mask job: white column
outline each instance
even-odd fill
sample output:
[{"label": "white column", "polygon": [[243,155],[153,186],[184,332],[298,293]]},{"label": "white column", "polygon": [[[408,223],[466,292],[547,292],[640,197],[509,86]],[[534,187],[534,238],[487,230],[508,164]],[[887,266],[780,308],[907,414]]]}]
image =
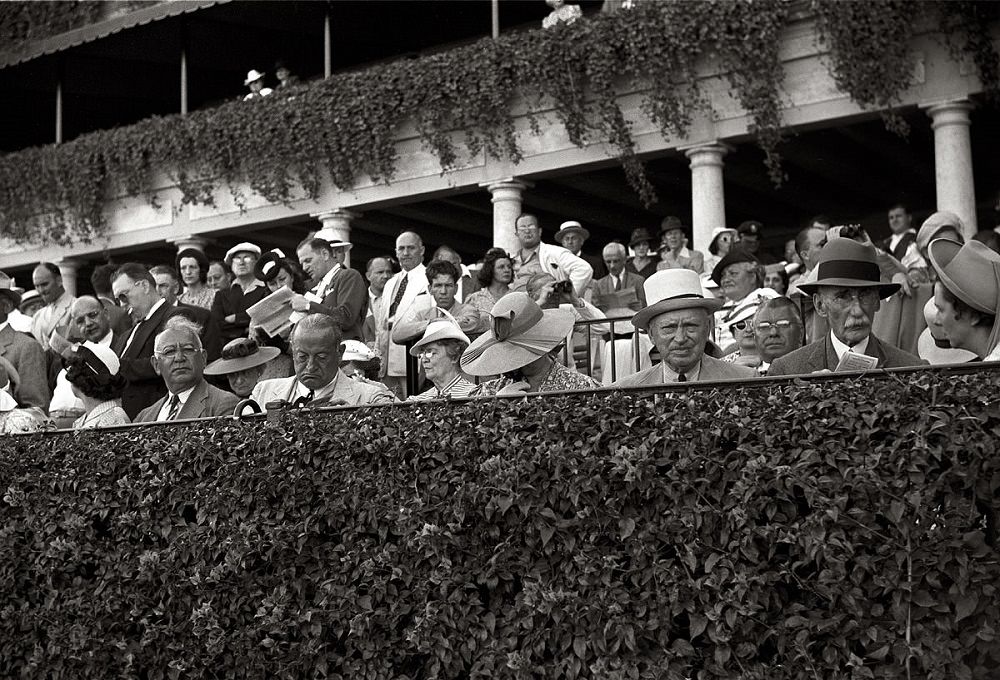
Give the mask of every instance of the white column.
[{"label": "white column", "polygon": [[511,253],[518,249],[515,231],[516,218],[522,213],[522,195],[524,190],[533,186],[530,182],[512,178],[504,179],[480,184],[488,189],[492,195],[493,213],[493,246],[504,248],[507,252]]},{"label": "white column", "polygon": [[692,187],[692,215],[693,247],[707,254],[713,229],[726,226],[726,221],[723,176],[723,158],[732,148],[717,141],[681,149],[690,160]]},{"label": "white column", "polygon": [[70,295],[75,297],[77,294],[77,275],[81,262],[76,260],[68,259],[61,259],[54,262],[60,271],[64,288]]},{"label": "white column", "polygon": [[210,243],[209,239],[201,236],[193,235],[188,235],[167,240],[167,242],[176,245],[178,252],[191,248],[204,252],[206,246]]},{"label": "white column", "polygon": [[[351,225],[351,221],[359,216],[359,214],[345,209],[337,209],[311,214],[311,216],[319,220],[322,225],[322,229],[332,230],[335,236],[341,240],[350,243]],[[344,266],[350,267],[350,249],[345,255]]]},{"label": "white column", "polygon": [[977,232],[976,206],[972,163],[969,113],[974,106],[969,100],[963,99],[922,105],[931,119],[934,135],[936,195],[937,210],[948,210],[958,215],[964,221],[966,238],[970,238]]}]

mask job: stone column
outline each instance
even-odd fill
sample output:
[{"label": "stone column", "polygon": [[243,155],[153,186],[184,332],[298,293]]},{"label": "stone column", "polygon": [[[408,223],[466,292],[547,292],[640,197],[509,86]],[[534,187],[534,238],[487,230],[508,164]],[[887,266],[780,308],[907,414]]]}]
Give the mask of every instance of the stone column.
[{"label": "stone column", "polygon": [[534,185],[524,180],[510,178],[480,184],[488,189],[492,195],[493,213],[493,246],[501,247],[511,253],[518,249],[518,244],[515,233],[515,221],[522,211],[522,194],[524,190]]},{"label": "stone column", "polygon": [[204,253],[206,246],[210,243],[209,239],[201,236],[193,235],[188,235],[166,240],[177,247],[178,252],[187,249],[195,249]]},{"label": "stone column", "polygon": [[967,98],[929,104],[922,106],[932,120],[931,126],[934,134],[936,194],[937,210],[948,210],[958,215],[964,222],[966,239],[971,238],[977,230],[976,206],[972,164],[969,113],[974,106]]},{"label": "stone column", "polygon": [[64,289],[74,298],[77,294],[77,276],[79,268],[82,263],[80,261],[69,259],[60,259],[54,262],[59,269],[61,274]]},{"label": "stone column", "polygon": [[[345,242],[350,243],[351,225],[351,221],[359,216],[359,214],[346,209],[341,209],[337,209],[311,214],[311,216],[317,219],[321,222],[323,230],[328,230],[332,231],[335,237]],[[350,268],[350,250],[348,250],[345,255],[344,265]]]},{"label": "stone column", "polygon": [[682,148],[690,162],[692,186],[692,217],[693,247],[707,254],[713,229],[726,226],[723,174],[723,157],[731,150],[730,146],[717,142],[708,143]]}]

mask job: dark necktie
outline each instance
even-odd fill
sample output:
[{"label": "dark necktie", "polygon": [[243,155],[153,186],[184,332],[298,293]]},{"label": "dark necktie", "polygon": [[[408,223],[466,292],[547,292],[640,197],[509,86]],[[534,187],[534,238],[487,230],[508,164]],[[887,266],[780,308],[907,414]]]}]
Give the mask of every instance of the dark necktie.
[{"label": "dark necktie", "polygon": [[677,382],[687,382],[688,380],[685,374],[683,372],[678,374]]},{"label": "dark necktie", "polygon": [[174,420],[178,415],[180,407],[179,395],[173,394],[168,403],[168,410],[166,420]]},{"label": "dark necktie", "polygon": [[390,319],[393,318],[404,294],[408,283],[408,275],[404,272],[393,299],[390,305],[388,316]]},{"label": "dark necktie", "polygon": [[616,277],[617,279],[615,289],[617,291],[621,291],[623,288],[623,284],[622,277]]}]

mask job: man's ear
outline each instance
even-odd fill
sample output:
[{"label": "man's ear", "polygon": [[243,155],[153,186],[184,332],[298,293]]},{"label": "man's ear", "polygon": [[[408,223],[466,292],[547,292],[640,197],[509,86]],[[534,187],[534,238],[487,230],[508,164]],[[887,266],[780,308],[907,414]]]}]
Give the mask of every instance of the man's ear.
[{"label": "man's ear", "polygon": [[825,301],[820,293],[813,293],[812,298],[815,312],[823,318],[828,318],[828,311],[825,306]]},{"label": "man's ear", "polygon": [[155,372],[158,376],[162,375],[158,358],[155,354],[150,357],[150,362]]}]

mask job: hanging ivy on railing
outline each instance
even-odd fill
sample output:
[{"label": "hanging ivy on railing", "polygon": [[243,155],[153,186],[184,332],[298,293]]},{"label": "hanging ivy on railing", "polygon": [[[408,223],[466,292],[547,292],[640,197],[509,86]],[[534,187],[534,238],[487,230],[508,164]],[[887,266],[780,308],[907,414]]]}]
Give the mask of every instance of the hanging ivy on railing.
[{"label": "hanging ivy on railing", "polygon": [[104,3],[96,0],[72,1],[65,0],[56,2],[20,1],[8,1],[0,3],[0,52],[16,52],[32,42],[38,41],[95,22],[101,15]]},{"label": "hanging ivy on railing", "polygon": [[[790,22],[789,0],[715,0],[703,2],[643,2],[634,9],[593,17],[551,29],[502,36],[414,60],[404,59],[353,73],[342,74],[291,92],[252,102],[236,102],[185,116],[155,117],[127,127],[85,135],[65,144],[0,156],[0,234],[22,242],[68,243],[102,236],[107,229],[103,206],[108,196],[141,195],[153,202],[153,176],[165,171],[178,186],[184,203],[211,203],[216,188],[228,185],[238,205],[245,205],[247,188],[272,202],[289,202],[302,195],[318,199],[328,178],[341,190],[351,190],[364,175],[376,182],[390,182],[397,165],[397,140],[409,122],[446,171],[479,154],[516,163],[522,158],[515,133],[515,111],[526,103],[530,127],[536,134],[556,118],[576,146],[608,143],[622,163],[628,180],[648,206],[656,200],[654,188],[645,175],[620,97],[624,91],[641,91],[642,107],[666,137],[683,138],[696,114],[711,105],[695,73],[711,59],[750,118],[750,129],[764,152],[769,173],[776,186],[783,178],[780,162],[782,66],[778,54],[782,29]],[[813,0],[820,32],[831,48],[831,67],[838,86],[867,108],[887,109],[898,103],[914,72],[910,47],[915,19],[935,9],[952,20],[941,22],[961,52],[971,53],[989,90],[997,88],[996,55],[989,37],[989,15],[972,3],[921,3],[904,0],[848,3]]]}]

